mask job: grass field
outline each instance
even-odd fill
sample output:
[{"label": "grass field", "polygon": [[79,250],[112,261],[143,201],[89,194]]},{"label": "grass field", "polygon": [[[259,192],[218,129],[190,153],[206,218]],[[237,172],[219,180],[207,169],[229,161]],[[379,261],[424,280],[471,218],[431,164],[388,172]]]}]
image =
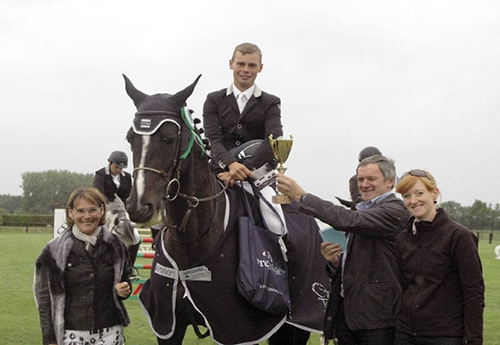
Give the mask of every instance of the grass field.
[{"label": "grass field", "polygon": [[[0,227],[0,259],[1,285],[0,302],[2,313],[0,313],[0,345],[32,345],[41,343],[41,335],[38,314],[34,301],[32,290],[34,261],[44,246],[52,237],[52,229],[44,229],[30,228],[27,234],[23,228]],[[490,244],[487,239],[488,235],[480,240],[479,249],[483,264],[486,287],[486,306],[484,316],[484,345],[500,345],[500,260],[495,260],[494,249],[500,242],[499,236]],[[126,304],[132,323],[125,330],[128,345],[156,345],[156,340],[137,301],[127,299]],[[183,343],[205,345],[214,343],[211,339],[198,340],[190,327]],[[313,334],[308,344],[319,344],[319,335]],[[139,263],[150,263],[151,260],[137,258]],[[147,276],[148,272],[142,271],[140,276]]]}]

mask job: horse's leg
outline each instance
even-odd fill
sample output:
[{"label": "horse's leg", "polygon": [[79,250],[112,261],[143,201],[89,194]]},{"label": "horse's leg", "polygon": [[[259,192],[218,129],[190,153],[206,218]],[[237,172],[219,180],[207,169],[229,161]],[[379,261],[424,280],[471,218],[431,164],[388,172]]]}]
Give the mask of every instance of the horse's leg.
[{"label": "horse's leg", "polygon": [[300,329],[289,324],[285,323],[280,329],[269,338],[268,343],[270,345],[306,345],[308,341],[310,336],[310,332]]},{"label": "horse's leg", "polygon": [[182,345],[186,330],[189,323],[183,322],[186,320],[177,320],[180,321],[176,324],[176,328],[173,335],[168,339],[162,339],[157,337],[157,339],[158,345]]},{"label": "horse's leg", "polygon": [[128,249],[128,250],[130,261],[131,266],[133,266],[135,263],[138,251],[140,247],[140,243],[136,243],[138,244],[132,244]]},{"label": "horse's leg", "polygon": [[204,321],[201,315],[195,311],[188,299],[184,298],[185,299],[180,300],[177,306],[176,311],[176,327],[174,332],[172,336],[168,339],[163,339],[157,338],[158,345],[182,345],[183,340],[188,326],[193,323],[204,326]]}]

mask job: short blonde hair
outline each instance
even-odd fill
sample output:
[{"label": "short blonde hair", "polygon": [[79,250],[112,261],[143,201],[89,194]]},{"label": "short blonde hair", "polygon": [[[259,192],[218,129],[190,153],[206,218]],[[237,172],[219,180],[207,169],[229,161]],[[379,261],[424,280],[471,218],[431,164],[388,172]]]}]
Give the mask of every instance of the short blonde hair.
[{"label": "short blonde hair", "polygon": [[239,52],[244,55],[249,54],[253,54],[255,53],[259,55],[259,62],[262,63],[262,53],[259,47],[256,45],[252,43],[244,42],[246,43],[242,43],[235,47],[231,60],[232,61],[234,61],[237,52]]}]

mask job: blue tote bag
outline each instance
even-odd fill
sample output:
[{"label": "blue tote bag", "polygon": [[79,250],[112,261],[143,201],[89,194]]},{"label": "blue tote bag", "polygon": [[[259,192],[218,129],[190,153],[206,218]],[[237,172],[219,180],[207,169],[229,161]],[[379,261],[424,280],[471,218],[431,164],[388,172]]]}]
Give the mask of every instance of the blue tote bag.
[{"label": "blue tote bag", "polygon": [[[291,307],[288,283],[288,274],[287,265],[281,251],[279,242],[280,236],[256,224],[254,220],[246,191],[244,191],[245,204],[247,215],[239,218],[239,263],[237,275],[237,285],[239,293],[244,296],[247,301],[254,306],[259,309],[270,313],[277,314],[289,312]],[[252,185],[255,194],[269,205],[270,209],[277,213],[269,203],[256,188]]]}]

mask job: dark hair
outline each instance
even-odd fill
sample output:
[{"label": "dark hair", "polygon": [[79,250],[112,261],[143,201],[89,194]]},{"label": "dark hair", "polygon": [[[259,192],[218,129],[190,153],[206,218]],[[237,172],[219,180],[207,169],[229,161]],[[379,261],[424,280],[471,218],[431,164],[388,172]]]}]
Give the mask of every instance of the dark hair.
[{"label": "dark hair", "polygon": [[74,207],[76,202],[81,199],[84,199],[98,207],[101,207],[103,211],[102,215],[100,218],[99,225],[104,225],[106,220],[106,204],[104,195],[100,191],[93,187],[84,187],[76,189],[72,192],[68,200],[66,207],[66,221],[67,225],[71,227],[75,224],[74,220],[70,216],[70,212]]}]

